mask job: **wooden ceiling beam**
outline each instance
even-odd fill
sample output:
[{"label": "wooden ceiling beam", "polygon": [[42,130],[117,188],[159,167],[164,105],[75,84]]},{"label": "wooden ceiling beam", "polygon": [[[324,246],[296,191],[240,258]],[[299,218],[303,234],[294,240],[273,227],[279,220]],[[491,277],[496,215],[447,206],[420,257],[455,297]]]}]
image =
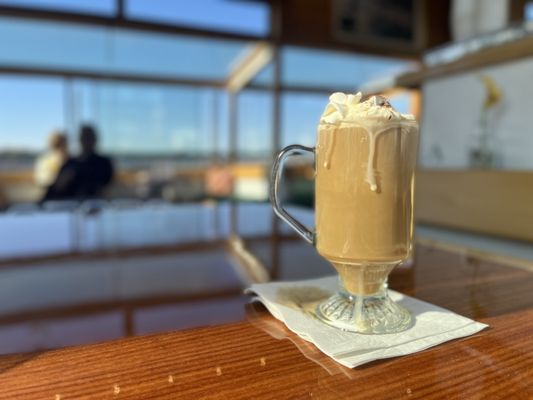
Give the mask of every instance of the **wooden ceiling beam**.
[{"label": "wooden ceiling beam", "polygon": [[236,92],[240,90],[248,84],[267,64],[271,62],[273,55],[272,46],[266,42],[258,42],[249,48],[240,58],[232,69],[226,81],[226,89],[232,92]]}]

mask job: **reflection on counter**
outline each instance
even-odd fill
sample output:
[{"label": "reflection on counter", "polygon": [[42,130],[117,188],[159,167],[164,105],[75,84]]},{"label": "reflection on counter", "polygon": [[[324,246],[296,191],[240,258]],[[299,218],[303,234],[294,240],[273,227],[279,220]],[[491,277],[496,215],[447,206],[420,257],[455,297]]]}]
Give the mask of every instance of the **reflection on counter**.
[{"label": "reflection on counter", "polygon": [[[6,240],[40,243],[30,248],[35,252],[4,252],[0,270],[0,352],[7,353],[94,342],[121,337],[239,321],[244,318],[244,306],[249,300],[242,291],[258,277],[248,271],[247,260],[238,259],[230,246],[234,228],[244,249],[252,256],[265,279],[297,280],[332,275],[334,270],[311,246],[293,236],[288,227],[280,225],[279,235],[273,234],[272,213],[269,203],[225,203],[180,205],[127,203],[119,207],[103,207],[94,213],[41,211],[36,214],[2,214],[4,228],[8,222],[12,233]],[[514,303],[527,308],[530,283],[527,271],[493,264],[489,257],[465,250],[454,253],[437,250],[439,243],[452,243],[446,233],[422,228],[419,239],[426,245],[416,247],[414,260],[395,269],[388,280],[391,287],[409,295],[441,305],[468,317],[475,318],[498,315],[506,311],[506,302],[499,300],[512,296]],[[313,223],[313,211],[292,206],[290,212],[310,227]],[[491,282],[490,276],[496,272],[515,282],[511,292],[498,282]],[[450,286],[445,299],[435,290],[442,282]],[[482,239],[462,238],[464,245],[475,248]],[[47,234],[52,226],[55,233],[64,232],[52,241]],[[509,251],[515,251],[516,247],[500,243]],[[12,243],[2,249],[17,249]]]}]

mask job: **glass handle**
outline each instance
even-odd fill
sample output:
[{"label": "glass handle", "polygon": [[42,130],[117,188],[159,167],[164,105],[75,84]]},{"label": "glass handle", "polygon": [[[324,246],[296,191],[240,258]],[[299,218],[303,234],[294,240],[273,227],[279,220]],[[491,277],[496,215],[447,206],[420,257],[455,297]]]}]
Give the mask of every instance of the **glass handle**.
[{"label": "glass handle", "polygon": [[279,197],[279,186],[283,170],[283,163],[287,157],[300,154],[303,152],[307,152],[315,154],[315,148],[308,147],[300,145],[290,145],[281,150],[281,151],[276,158],[272,168],[271,178],[270,199],[274,212],[278,216],[290,226],[305,240],[310,244],[314,244],[314,233],[309,229],[289,214],[282,206]]}]

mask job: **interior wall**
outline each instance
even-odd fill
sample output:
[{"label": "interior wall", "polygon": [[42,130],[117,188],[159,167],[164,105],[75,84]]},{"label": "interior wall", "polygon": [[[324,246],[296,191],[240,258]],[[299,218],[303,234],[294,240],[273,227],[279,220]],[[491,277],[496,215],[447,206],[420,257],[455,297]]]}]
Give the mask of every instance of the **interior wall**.
[{"label": "interior wall", "polygon": [[518,240],[533,242],[533,207],[533,172],[504,171],[488,170],[418,170],[416,177],[416,204],[415,209],[417,222],[446,227]]},{"label": "interior wall", "polygon": [[511,170],[533,170],[533,158],[530,153],[533,146],[533,136],[530,131],[533,124],[533,114],[531,110],[531,94],[533,90],[533,81],[530,76],[533,66],[533,57],[523,59],[477,70],[426,81],[423,85],[423,117],[421,131],[420,166],[424,168],[450,168],[463,169],[469,167],[469,151],[476,145],[479,134],[481,112],[486,92],[480,76],[489,76],[502,91],[502,101],[492,109],[489,122],[489,129],[493,132],[492,148],[495,154],[497,168]]}]

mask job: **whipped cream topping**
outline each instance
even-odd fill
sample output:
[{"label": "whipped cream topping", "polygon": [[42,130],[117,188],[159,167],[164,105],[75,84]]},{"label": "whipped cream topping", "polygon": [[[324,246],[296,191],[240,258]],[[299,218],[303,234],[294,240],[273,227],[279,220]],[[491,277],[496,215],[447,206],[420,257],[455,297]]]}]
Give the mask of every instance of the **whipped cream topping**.
[{"label": "whipped cream topping", "polygon": [[320,123],[330,125],[338,125],[342,123],[361,125],[370,129],[382,124],[386,121],[393,123],[415,121],[415,117],[410,114],[403,114],[397,111],[383,98],[379,96],[373,96],[361,102],[363,96],[361,92],[354,94],[347,94],[340,92],[332,94],[329,98],[329,102],[321,116]]},{"label": "whipped cream topping", "polygon": [[[376,139],[378,135],[392,128],[400,128],[403,126],[418,126],[414,116],[410,114],[402,114],[395,110],[386,99],[380,96],[373,96],[364,101],[361,101],[363,96],[361,92],[354,94],[346,94],[338,92],[332,94],[320,120],[321,127],[347,125],[358,126],[365,129],[369,137],[369,154],[367,162],[366,181],[373,192],[378,192],[378,186],[373,165],[376,151]],[[335,143],[336,130],[332,130],[328,136],[324,166],[329,169],[331,164]]]}]

